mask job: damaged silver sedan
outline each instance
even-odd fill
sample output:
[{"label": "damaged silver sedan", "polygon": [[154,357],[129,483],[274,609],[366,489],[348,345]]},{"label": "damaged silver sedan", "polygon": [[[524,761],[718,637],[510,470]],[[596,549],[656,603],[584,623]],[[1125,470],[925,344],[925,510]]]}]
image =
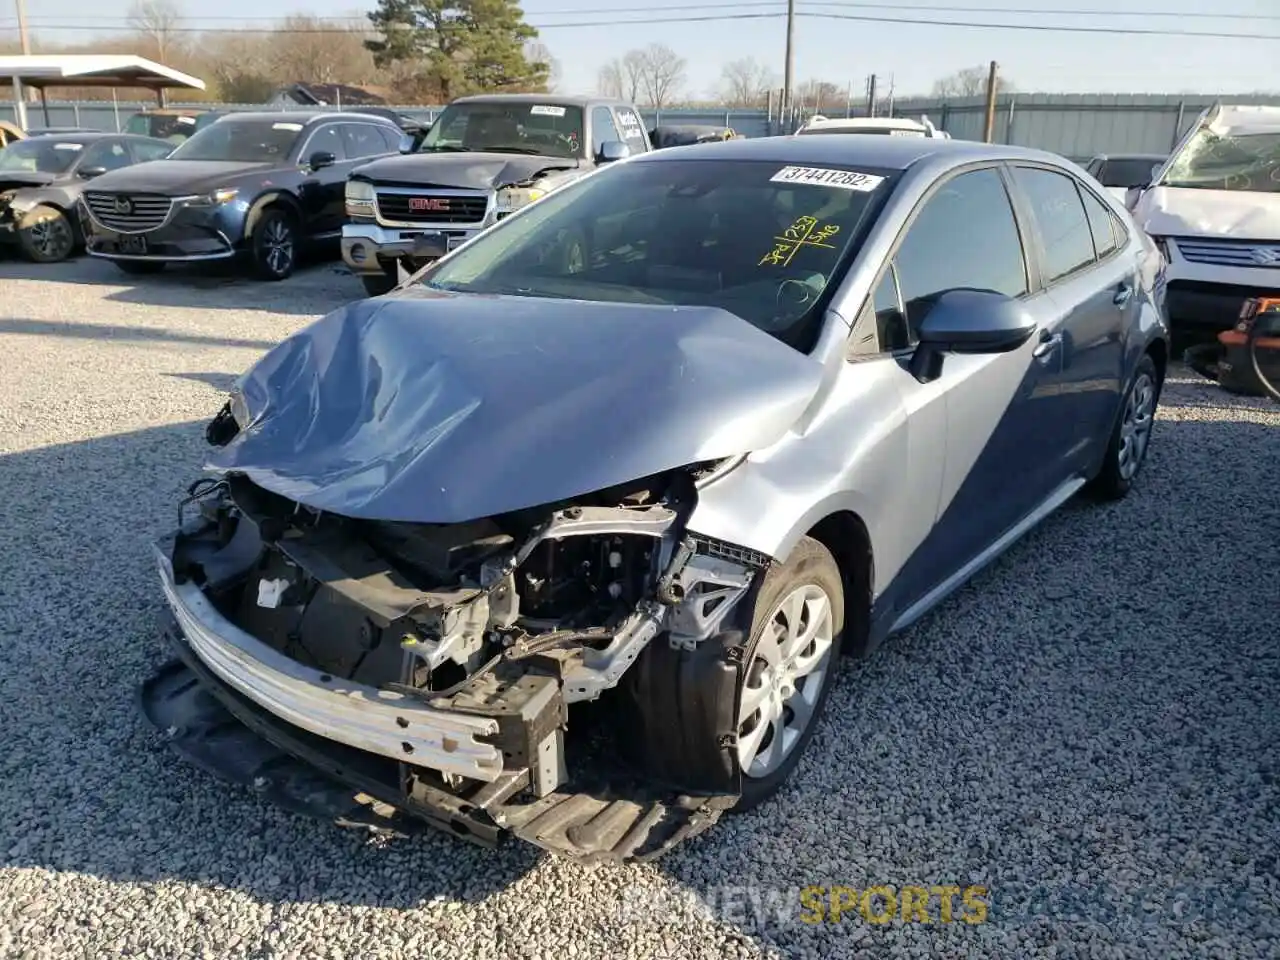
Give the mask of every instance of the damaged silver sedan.
[{"label": "damaged silver sedan", "polygon": [[[1158,261],[1124,213],[1048,154],[947,141],[832,137],[746,141],[674,149],[619,162],[521,211],[425,269],[392,295],[350,304],[283,342],[246,373],[206,432],[213,454],[157,553],[175,658],[143,686],[144,712],[188,758],[298,811],[395,832],[425,822],[484,844],[510,833],[549,850],[584,858],[646,859],[777,792],[813,735],[842,652],[862,654],[921,616],[1081,488],[1110,499],[1127,494],[1143,461],[1167,353],[1166,333],[1151,292]],[[1065,279],[1054,275],[1064,204],[1038,199],[1062,185],[1073,191],[1090,257]],[[1095,200],[1111,247],[1095,240]],[[938,255],[963,230],[969,243]],[[1098,293],[1127,283],[1126,298]]]}]

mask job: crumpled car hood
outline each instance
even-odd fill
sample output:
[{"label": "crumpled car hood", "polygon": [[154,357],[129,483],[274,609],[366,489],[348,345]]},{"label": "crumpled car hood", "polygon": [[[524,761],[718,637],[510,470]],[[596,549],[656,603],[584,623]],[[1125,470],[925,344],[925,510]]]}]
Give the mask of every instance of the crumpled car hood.
[{"label": "crumpled car hood", "polygon": [[574,159],[501,153],[467,152],[423,152],[380,159],[356,168],[352,173],[357,177],[377,181],[467,189],[487,190],[525,182],[547,171],[579,169],[580,163]]},{"label": "crumpled car hood", "polygon": [[270,350],[237,384],[250,420],[206,465],[214,472],[242,472],[260,486],[311,507],[357,518],[440,523],[460,522],[567,499],[693,463],[748,452],[778,441],[804,410],[821,383],[822,365],[738,318],[717,308],[656,306],[446,293],[421,288],[395,297],[359,301],[330,314]]},{"label": "crumpled car hood", "polygon": [[1160,186],[1147,191],[1141,198],[1135,211],[1135,218],[1150,235],[1163,236],[1237,237],[1243,239],[1263,240],[1280,239],[1280,194],[1257,192],[1172,188]]}]

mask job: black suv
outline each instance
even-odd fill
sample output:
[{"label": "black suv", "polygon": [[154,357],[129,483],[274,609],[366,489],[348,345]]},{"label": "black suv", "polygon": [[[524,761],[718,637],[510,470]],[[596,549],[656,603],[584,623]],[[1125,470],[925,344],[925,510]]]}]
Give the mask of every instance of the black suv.
[{"label": "black suv", "polygon": [[102,175],[83,196],[81,217],[86,226],[86,249],[91,255],[111,259],[128,274],[158,272],[166,263],[245,258],[256,277],[276,281],[291,275],[303,244],[337,240],[344,220],[344,186],[348,173],[357,165],[400,150],[406,139],[397,125],[381,117],[352,113],[275,112],[227,114],[178,145],[169,158]]}]

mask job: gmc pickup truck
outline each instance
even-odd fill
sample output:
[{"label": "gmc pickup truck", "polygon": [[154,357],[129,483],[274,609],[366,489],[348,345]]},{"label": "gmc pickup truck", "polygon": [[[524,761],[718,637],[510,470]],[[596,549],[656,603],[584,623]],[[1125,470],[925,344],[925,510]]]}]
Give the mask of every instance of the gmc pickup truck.
[{"label": "gmc pickup truck", "polygon": [[500,94],[459,98],[446,107],[414,153],[381,159],[355,168],[348,177],[345,193],[346,219],[341,238],[342,258],[363,283],[370,297],[385,294],[398,284],[400,266],[411,272],[439,257],[512,212],[605,163],[653,149],[635,106],[607,99],[546,94]]}]

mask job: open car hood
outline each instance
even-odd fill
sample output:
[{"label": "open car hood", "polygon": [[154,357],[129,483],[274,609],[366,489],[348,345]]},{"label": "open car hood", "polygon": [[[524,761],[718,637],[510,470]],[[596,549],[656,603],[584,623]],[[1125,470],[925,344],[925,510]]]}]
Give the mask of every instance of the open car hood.
[{"label": "open car hood", "polygon": [[822,365],[731,314],[716,308],[655,306],[447,293],[419,288],[395,297],[358,301],[321,319],[269,351],[237,384],[250,422],[206,464],[214,472],[240,472],[268,490],[317,509],[357,518],[412,522],[452,523],[553,503],[694,463],[748,452],[780,440],[814,396],[822,379]]}]

